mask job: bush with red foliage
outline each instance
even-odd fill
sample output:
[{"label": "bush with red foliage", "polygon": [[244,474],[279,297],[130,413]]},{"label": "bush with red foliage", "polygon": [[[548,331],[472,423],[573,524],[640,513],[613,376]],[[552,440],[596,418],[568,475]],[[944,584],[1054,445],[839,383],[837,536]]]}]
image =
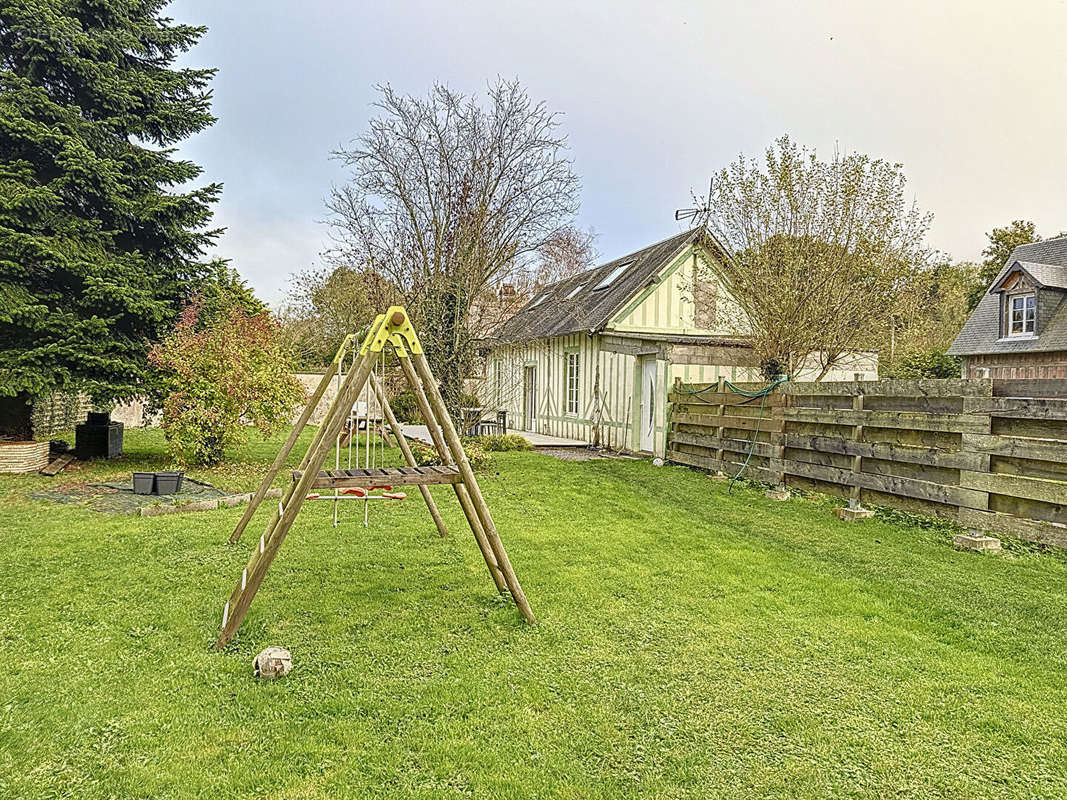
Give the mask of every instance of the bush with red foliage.
[{"label": "bush with red foliage", "polygon": [[295,407],[305,397],[303,386],[291,373],[291,364],[280,344],[278,326],[266,312],[250,314],[238,308],[226,309],[213,324],[201,326],[202,302],[194,301],[182,314],[172,333],[149,351],[149,361],[159,370],[164,388],[162,404],[164,434],[177,461],[188,464],[213,464],[222,460],[226,449],[240,443],[248,427],[253,426],[266,437],[290,421]]}]

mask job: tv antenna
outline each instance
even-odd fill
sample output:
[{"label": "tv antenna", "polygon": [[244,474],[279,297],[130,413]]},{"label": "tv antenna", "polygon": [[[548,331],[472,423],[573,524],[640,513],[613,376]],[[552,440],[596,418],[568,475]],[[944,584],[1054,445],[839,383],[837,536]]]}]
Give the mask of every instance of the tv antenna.
[{"label": "tv antenna", "polygon": [[[702,216],[706,218],[710,213],[710,201],[713,185],[713,178],[709,180],[708,192],[704,200],[704,204],[689,208],[677,209],[675,212],[675,221],[684,221],[693,219]],[[700,199],[697,196],[693,195],[694,202]]]}]

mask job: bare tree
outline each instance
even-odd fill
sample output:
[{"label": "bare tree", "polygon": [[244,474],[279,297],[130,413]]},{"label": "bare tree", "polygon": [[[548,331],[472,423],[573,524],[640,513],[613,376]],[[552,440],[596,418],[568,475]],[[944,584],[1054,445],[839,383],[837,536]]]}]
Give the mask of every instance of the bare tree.
[{"label": "bare tree", "polygon": [[731,247],[735,255],[720,266],[724,279],[745,312],[747,328],[767,373],[796,371],[817,362],[820,379],[850,351],[878,348],[878,340],[924,271],[929,255],[922,242],[931,218],[904,199],[905,178],[899,165],[855,153],[820,161],[814,151],[800,147],[784,135],[767,150],[762,164],[742,157],[717,174],[707,198],[700,198],[704,223]]},{"label": "bare tree", "polygon": [[358,270],[348,266],[338,266],[334,268],[307,269],[291,275],[289,293],[276,316],[282,326],[283,343],[301,367],[323,367],[332,359],[341,340],[349,333],[360,333],[370,326],[376,313],[390,305],[401,301],[396,287],[381,274],[368,269]]},{"label": "bare tree", "polygon": [[509,269],[499,278],[484,288],[472,306],[470,327],[476,338],[489,337],[546,286],[584,271],[594,266],[597,253],[594,246],[595,232],[564,226],[550,236],[539,249],[532,261],[520,269]]},{"label": "bare tree", "polygon": [[525,275],[536,265],[541,249],[568,224],[577,211],[579,182],[565,156],[566,139],[559,131],[558,115],[530,98],[517,81],[499,80],[489,88],[487,106],[439,84],[424,98],[399,95],[388,86],[380,87],[379,114],[362,137],[333,155],[352,171],[349,183],[334,190],[328,203],[337,246],[332,256],[342,263],[359,263],[388,277],[412,308],[447,402],[455,410],[474,359],[476,331],[471,330],[471,309],[487,287],[502,282],[508,275]]}]

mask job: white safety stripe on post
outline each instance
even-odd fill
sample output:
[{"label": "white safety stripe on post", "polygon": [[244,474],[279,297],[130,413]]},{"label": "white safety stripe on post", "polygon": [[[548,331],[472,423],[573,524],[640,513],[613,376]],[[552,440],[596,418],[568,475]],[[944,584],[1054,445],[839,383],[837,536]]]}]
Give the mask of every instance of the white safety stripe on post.
[{"label": "white safety stripe on post", "polygon": [[260,554],[263,554],[265,549],[265,543],[264,534],[261,534],[259,550]]},{"label": "white safety stripe on post", "polygon": [[224,609],[222,621],[222,627],[225,628],[228,618],[230,602],[227,599]]},{"label": "white safety stripe on post", "polygon": [[242,575],[241,588],[242,592],[246,588],[247,582],[247,566],[243,571]]}]

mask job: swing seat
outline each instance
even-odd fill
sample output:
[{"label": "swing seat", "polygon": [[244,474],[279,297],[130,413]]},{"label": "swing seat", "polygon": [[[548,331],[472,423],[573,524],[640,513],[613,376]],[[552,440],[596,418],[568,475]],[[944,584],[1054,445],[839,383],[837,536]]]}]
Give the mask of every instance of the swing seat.
[{"label": "swing seat", "polygon": [[[366,488],[384,486],[455,484],[463,481],[457,466],[424,466],[422,467],[404,467],[377,469],[321,470],[310,486],[314,489],[340,489],[354,487]],[[294,470],[292,474],[294,482],[301,480],[302,472]]]}]

